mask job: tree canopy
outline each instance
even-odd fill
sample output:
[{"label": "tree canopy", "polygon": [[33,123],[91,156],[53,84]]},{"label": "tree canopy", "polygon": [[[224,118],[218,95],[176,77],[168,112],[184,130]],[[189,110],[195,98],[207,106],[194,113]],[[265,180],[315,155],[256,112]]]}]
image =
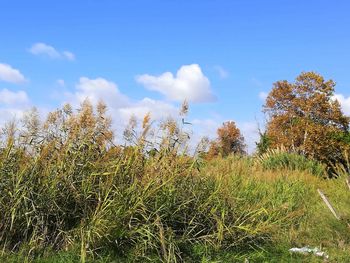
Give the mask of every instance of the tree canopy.
[{"label": "tree canopy", "polygon": [[245,154],[245,147],[244,138],[241,133],[239,129],[233,121],[228,121],[224,122],[222,126],[218,128],[217,132],[218,138],[211,143],[208,154],[210,158],[211,157],[216,156],[220,154],[221,156],[225,157],[232,153],[237,154]]},{"label": "tree canopy", "polygon": [[338,101],[334,99],[334,94],[335,82],[331,80],[326,80],[320,75],[314,72],[306,72],[300,74],[293,83],[286,81],[279,81],[273,84],[273,88],[267,98],[264,107],[264,112],[268,114],[268,120],[266,134],[269,139],[270,147],[277,147],[282,145],[289,149],[297,151],[307,156],[326,162],[340,160],[343,151],[349,146],[342,138],[346,137],[349,131],[349,124],[350,118],[344,115]]}]

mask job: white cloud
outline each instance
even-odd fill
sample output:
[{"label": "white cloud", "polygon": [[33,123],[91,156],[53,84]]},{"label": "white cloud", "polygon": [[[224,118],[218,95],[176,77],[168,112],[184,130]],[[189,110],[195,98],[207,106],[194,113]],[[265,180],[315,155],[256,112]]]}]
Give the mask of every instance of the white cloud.
[{"label": "white cloud", "polygon": [[259,98],[264,101],[265,101],[268,96],[268,93],[261,91],[263,92],[259,92]]},{"label": "white cloud", "polygon": [[74,105],[78,105],[86,99],[88,98],[93,104],[97,104],[101,100],[111,107],[118,108],[128,104],[128,98],[124,95],[120,93],[118,88],[116,84],[103,78],[90,79],[86,77],[81,77],[78,84],[76,86],[76,91],[73,93],[66,93],[67,98],[68,96],[69,101],[73,103]]},{"label": "white cloud", "polygon": [[68,60],[73,61],[75,60],[75,55],[71,52],[67,51],[63,51],[62,53],[63,57],[64,57]]},{"label": "white cloud", "polygon": [[66,93],[67,100],[75,106],[77,106],[86,99],[89,99],[95,105],[101,100],[106,103],[109,109],[109,113],[114,121],[120,125],[125,125],[133,114],[139,119],[141,119],[149,112],[151,113],[151,117],[158,120],[169,115],[176,115],[177,109],[172,104],[147,98],[135,102],[119,91],[117,84],[114,83],[103,78],[90,79],[86,77],[81,77],[74,93]]},{"label": "white cloud", "polygon": [[7,123],[8,121],[17,120],[23,117],[25,112],[25,110],[13,107],[5,108],[0,107],[0,128],[3,128],[3,125]]},{"label": "white cloud", "polygon": [[118,110],[119,115],[124,123],[125,123],[129,120],[131,116],[135,115],[138,119],[142,119],[147,113],[150,113],[152,120],[160,120],[169,116],[175,116],[179,110],[171,104],[162,101],[145,98],[141,100],[127,105],[119,109]]},{"label": "white cloud", "polygon": [[223,79],[228,78],[229,74],[229,72],[221,66],[217,65],[215,66],[214,67],[214,68],[217,72],[218,73],[220,78]]},{"label": "white cloud", "polygon": [[167,99],[175,101],[182,101],[186,100],[190,102],[209,102],[214,100],[215,98],[211,90],[210,80],[202,73],[200,66],[196,64],[191,65],[185,65],[180,68],[177,72],[175,77],[171,72],[166,72],[158,76],[154,76],[146,74],[142,75],[136,77],[137,82],[143,84],[147,89],[157,91],[165,95]]},{"label": "white cloud", "polygon": [[3,89],[1,90],[0,91],[0,127],[5,123],[10,120],[18,118],[21,118],[26,110],[30,107],[30,101],[26,92],[24,91],[20,91],[14,92],[7,89]]},{"label": "white cloud", "polygon": [[61,52],[57,50],[52,46],[48,45],[44,43],[36,43],[32,45],[32,46],[29,50],[31,54],[38,55],[46,56],[53,59],[64,59],[72,61],[75,60],[75,56],[72,52],[68,51],[65,51]]},{"label": "white cloud", "polygon": [[259,130],[258,125],[256,121],[246,121],[248,122],[243,122],[237,123],[237,126],[240,130],[243,136],[244,136],[245,142],[247,146],[248,153],[250,153],[250,154],[254,152],[256,148],[256,142],[259,141]]},{"label": "white cloud", "polygon": [[350,96],[348,97],[343,96],[345,95],[339,94],[335,94],[333,98],[338,100],[341,106],[343,111],[346,115],[350,115]]},{"label": "white cloud", "polygon": [[222,123],[217,120],[216,120],[208,118],[206,119],[194,119],[190,121],[196,131],[197,136],[200,137],[207,136],[212,139],[216,137],[216,132],[218,128]]},{"label": "white cloud", "polygon": [[55,48],[44,43],[36,43],[30,48],[30,52],[35,55],[46,55],[50,57],[51,58],[60,58],[61,56],[61,55]]},{"label": "white cloud", "polygon": [[3,104],[10,105],[14,105],[18,104],[23,105],[29,103],[29,99],[26,92],[23,91],[13,92],[7,89],[4,89],[0,90],[0,103]]},{"label": "white cloud", "polygon": [[13,83],[22,83],[26,81],[25,77],[22,75],[20,71],[14,68],[7,64],[0,63],[0,81],[3,81]]},{"label": "white cloud", "polygon": [[85,77],[81,77],[75,88],[75,92],[71,93],[65,93],[66,98],[66,102],[71,103],[74,107],[78,107],[85,99],[89,99],[92,104],[96,105],[101,99],[108,107],[108,115],[113,119],[113,128],[116,134],[117,143],[123,143],[122,139],[123,135],[122,134],[132,115],[135,116],[140,122],[148,112],[150,114],[152,120],[161,120],[170,116],[176,116],[178,110],[174,105],[161,101],[148,98],[144,98],[138,101],[133,101],[128,97],[119,91],[117,84],[111,81],[101,78],[92,79]]}]

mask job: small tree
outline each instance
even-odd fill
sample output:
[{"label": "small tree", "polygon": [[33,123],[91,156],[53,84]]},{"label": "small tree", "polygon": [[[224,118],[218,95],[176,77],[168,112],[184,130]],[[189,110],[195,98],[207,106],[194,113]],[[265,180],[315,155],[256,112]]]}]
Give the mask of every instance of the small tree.
[{"label": "small tree", "polygon": [[209,147],[208,158],[213,157],[221,154],[222,157],[225,157],[232,153],[237,154],[246,154],[245,148],[246,146],[244,142],[244,138],[239,130],[236,126],[235,122],[231,121],[226,121],[219,129],[218,127],[217,133],[218,137],[215,141],[211,142],[210,149]]}]

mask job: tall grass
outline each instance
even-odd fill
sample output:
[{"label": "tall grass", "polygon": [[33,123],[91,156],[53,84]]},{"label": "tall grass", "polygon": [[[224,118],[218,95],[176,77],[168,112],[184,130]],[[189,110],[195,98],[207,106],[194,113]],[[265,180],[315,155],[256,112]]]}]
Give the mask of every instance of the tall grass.
[{"label": "tall grass", "polygon": [[275,170],[279,170],[283,169],[299,171],[305,171],[316,176],[321,177],[327,177],[327,169],[325,165],[315,160],[309,159],[304,156],[294,152],[287,152],[283,147],[281,148],[273,149],[269,149],[264,153],[256,157],[256,162],[260,165],[266,169]]},{"label": "tall grass", "polygon": [[[185,145],[187,134],[174,120],[167,120],[160,127],[161,137],[152,136],[153,132],[149,117],[145,118],[139,131],[136,121],[132,120],[125,134],[135,144],[123,147],[113,145],[110,121],[105,115],[105,108],[102,104],[95,110],[87,101],[79,112],[74,113],[69,106],[50,114],[47,120],[41,125],[34,110],[28,115],[19,133],[11,124],[4,130],[0,155],[0,235],[1,255],[8,258],[13,254],[21,255],[28,261],[44,258],[50,252],[75,251],[81,262],[100,260],[103,255],[131,262],[198,262],[223,251],[241,253],[258,249],[290,237],[290,229],[300,229],[311,208],[311,203],[304,197],[316,195],[313,185],[320,183],[317,178],[291,170],[285,170],[281,173],[265,170],[263,166],[254,165],[251,159],[234,156],[224,159],[215,159],[207,163],[187,154]],[[308,179],[314,184],[306,184]]]}]

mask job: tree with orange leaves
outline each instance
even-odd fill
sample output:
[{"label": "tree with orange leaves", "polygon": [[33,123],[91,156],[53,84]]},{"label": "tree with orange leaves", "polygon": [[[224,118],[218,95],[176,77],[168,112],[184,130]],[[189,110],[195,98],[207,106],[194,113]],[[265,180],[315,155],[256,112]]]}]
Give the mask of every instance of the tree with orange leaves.
[{"label": "tree with orange leaves", "polygon": [[314,72],[307,72],[299,75],[293,84],[285,80],[274,83],[273,87],[266,100],[264,107],[264,112],[268,114],[269,120],[267,126],[266,134],[269,139],[270,147],[274,148],[282,145],[291,150],[294,150],[309,157],[326,162],[332,162],[339,161],[342,157],[342,152],[348,145],[341,138],[348,134],[350,118],[344,115],[341,110],[339,102],[333,98],[334,94],[335,83],[331,80],[325,81],[322,76]]},{"label": "tree with orange leaves", "polygon": [[239,130],[236,126],[235,122],[231,121],[226,121],[219,129],[218,127],[217,133],[218,137],[215,141],[211,142],[210,147],[208,153],[208,157],[211,158],[215,156],[222,155],[220,156],[225,157],[232,153],[237,154],[246,154],[245,147],[244,138]]}]

